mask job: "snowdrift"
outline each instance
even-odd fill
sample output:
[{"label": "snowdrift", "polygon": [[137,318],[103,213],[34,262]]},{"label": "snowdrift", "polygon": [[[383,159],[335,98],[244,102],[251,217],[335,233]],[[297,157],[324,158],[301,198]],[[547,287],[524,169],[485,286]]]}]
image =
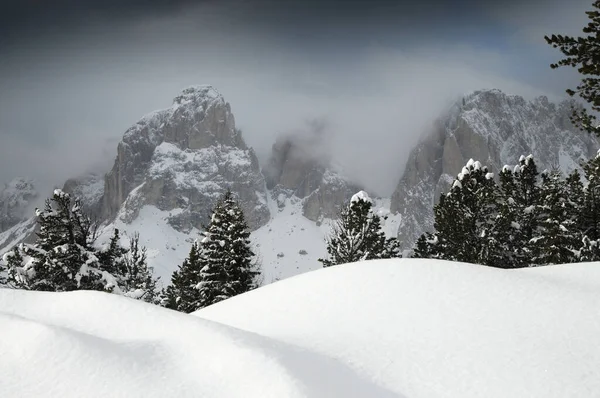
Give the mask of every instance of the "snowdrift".
[{"label": "snowdrift", "polygon": [[338,361],[229,327],[115,295],[93,292],[53,293],[27,292],[0,288],[0,398],[78,397],[151,397],[261,397],[396,397],[392,393],[366,380]]},{"label": "snowdrift", "polygon": [[409,397],[504,397],[598,397],[600,383],[600,262],[515,270],[503,270],[474,265],[428,260],[405,259],[376,261],[344,265],[305,274],[272,284],[199,311],[195,315],[303,348],[339,361],[385,389]]},{"label": "snowdrift", "polygon": [[594,397],[600,390],[600,264],[592,263],[507,271],[478,266],[439,261],[406,259],[356,263],[312,272],[281,281],[188,315],[179,313],[114,295],[93,292],[45,293],[0,289],[0,397],[356,397]]}]

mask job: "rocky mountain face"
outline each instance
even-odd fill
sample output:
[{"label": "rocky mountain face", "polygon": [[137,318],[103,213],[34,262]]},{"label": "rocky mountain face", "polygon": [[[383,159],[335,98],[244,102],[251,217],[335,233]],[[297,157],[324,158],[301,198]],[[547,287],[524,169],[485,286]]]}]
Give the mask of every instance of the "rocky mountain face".
[{"label": "rocky mountain face", "polygon": [[104,176],[93,173],[89,173],[66,181],[63,187],[63,191],[68,193],[80,199],[83,208],[85,212],[93,217],[99,217],[101,213],[104,190]]},{"label": "rocky mountain face", "polygon": [[266,200],[265,182],[254,151],[246,145],[240,131],[235,128],[235,121],[229,103],[211,86],[195,86],[186,89],[174,99],[172,107],[148,114],[126,131],[117,149],[117,155],[113,168],[105,177],[101,210],[102,217],[109,220],[117,217],[126,222],[133,221],[145,205],[152,205],[161,210],[170,212],[168,223],[178,231],[188,231],[206,224],[212,208],[219,196],[228,188],[238,195],[250,225],[254,229],[266,223],[270,216]]},{"label": "rocky mountain face", "polygon": [[447,113],[437,120],[433,129],[410,154],[404,173],[392,196],[390,211],[403,215],[397,236],[406,248],[410,248],[420,234],[433,228],[433,207],[442,192],[446,192],[457,174],[470,158],[478,160],[497,174],[505,164],[516,164],[521,155],[533,154],[540,170],[557,168],[567,173],[579,167],[580,162],[594,156],[599,146],[598,140],[588,134],[580,132],[569,121],[572,103],[568,101],[557,104],[550,103],[546,97],[540,97],[532,101],[527,101],[521,97],[508,95],[498,90],[482,90],[471,94],[458,101]]},{"label": "rocky mountain face", "polygon": [[302,200],[303,215],[310,220],[319,221],[325,218],[337,218],[342,205],[348,201],[353,194],[360,190],[340,173],[335,171],[329,155],[327,136],[319,125],[313,125],[311,130],[300,135],[286,135],[278,137],[272,148],[272,153],[268,163],[263,169],[268,189],[272,191],[274,198],[280,207],[285,203],[285,199],[293,197]]},{"label": "rocky mountain face", "polygon": [[34,202],[40,197],[32,180],[18,177],[14,179],[5,185],[0,192],[0,233],[5,231],[11,228],[17,224],[29,218],[33,215],[33,208]]}]

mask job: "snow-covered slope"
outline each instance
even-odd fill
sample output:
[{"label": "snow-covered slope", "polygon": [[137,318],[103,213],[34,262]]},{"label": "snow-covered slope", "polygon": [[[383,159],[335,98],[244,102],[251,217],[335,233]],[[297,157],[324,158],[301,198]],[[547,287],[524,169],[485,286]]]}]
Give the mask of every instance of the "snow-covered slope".
[{"label": "snow-covered slope", "polygon": [[432,260],[403,259],[371,261],[337,266],[304,274],[257,289],[188,315],[107,293],[91,292],[50,293],[0,289],[0,396],[4,398],[71,397],[312,397],[513,398],[595,397],[600,389],[600,309],[600,263],[572,264],[531,269],[509,270]]},{"label": "snow-covered slope", "polygon": [[114,295],[93,292],[47,293],[0,289],[0,396],[4,398],[58,398],[207,397],[273,398],[288,397],[396,397],[334,359],[209,321]]},{"label": "snow-covered slope", "polygon": [[532,269],[504,270],[481,266],[432,260],[401,259],[364,262],[333,267],[287,279],[198,311],[195,315],[303,348],[337,360],[385,389],[410,398],[454,397],[459,398],[507,398],[595,397],[600,389],[600,310],[600,263],[572,264]]},{"label": "snow-covered slope", "polygon": [[[318,259],[326,255],[326,237],[330,234],[332,225],[335,221],[327,218],[320,223],[316,223],[303,216],[303,200],[293,196],[291,198],[281,197],[281,201],[273,200],[270,191],[266,198],[271,217],[267,224],[252,232],[250,237],[256,254],[261,264],[263,285],[323,267]],[[153,206],[148,205],[141,208],[137,217],[128,223],[123,221],[124,217],[118,216],[115,221],[104,228],[101,232],[98,242],[108,242],[113,232],[113,228],[117,228],[121,231],[122,241],[126,246],[129,238],[136,232],[140,232],[140,243],[148,248],[148,262],[164,285],[169,284],[171,275],[188,255],[193,241],[200,237],[200,232],[197,228],[187,232],[176,231],[168,222],[177,215],[177,211],[163,211]],[[390,237],[395,236],[400,217],[389,213],[389,199],[374,199],[374,211],[379,215],[389,217],[382,222],[385,233]]]}]

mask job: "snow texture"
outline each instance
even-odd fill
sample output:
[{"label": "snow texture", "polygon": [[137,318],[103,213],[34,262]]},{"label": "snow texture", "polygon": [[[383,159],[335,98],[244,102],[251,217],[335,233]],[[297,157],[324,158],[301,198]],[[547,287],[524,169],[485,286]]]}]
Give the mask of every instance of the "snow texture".
[{"label": "snow texture", "polygon": [[600,296],[600,263],[585,263],[527,269],[509,270],[435,260],[402,259],[374,261],[337,266],[287,279],[200,310],[195,315],[295,346],[337,360],[387,391],[406,397],[514,398],[545,397],[593,397],[600,388],[600,339],[600,310],[596,307]]}]

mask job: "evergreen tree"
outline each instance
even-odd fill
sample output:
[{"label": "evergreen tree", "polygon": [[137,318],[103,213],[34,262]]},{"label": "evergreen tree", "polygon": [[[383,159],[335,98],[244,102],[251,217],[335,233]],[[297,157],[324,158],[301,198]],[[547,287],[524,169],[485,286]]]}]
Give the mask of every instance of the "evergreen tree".
[{"label": "evergreen tree", "polygon": [[434,208],[434,226],[435,232],[423,235],[418,241],[415,250],[415,257],[440,258],[453,261],[457,261],[496,266],[503,266],[504,252],[499,242],[495,226],[495,221],[498,214],[498,195],[497,188],[492,175],[487,168],[471,159],[457,177],[449,193],[440,197],[440,201]]},{"label": "evergreen tree", "polygon": [[590,240],[590,237],[584,236],[582,240],[581,247],[578,254],[577,259],[581,262],[585,262],[600,261],[600,241],[596,240]]},{"label": "evergreen tree", "polygon": [[[591,110],[596,112],[600,111],[600,61],[600,16],[600,0],[596,0],[593,4],[594,10],[586,12],[590,21],[583,31],[588,36],[582,37],[575,37],[559,35],[545,36],[547,43],[560,50],[566,57],[551,65],[553,69],[565,66],[577,68],[578,72],[583,76],[581,81],[575,90],[568,89],[567,93],[571,96],[577,95],[591,105]],[[600,127],[597,123],[597,116],[590,114],[585,108],[573,108],[572,122],[583,130],[600,136]]]},{"label": "evergreen tree", "polygon": [[121,245],[121,238],[119,229],[115,228],[111,237],[105,250],[101,250],[97,255],[99,262],[103,265],[103,269],[113,275],[124,276],[126,272],[123,259],[128,252],[126,248]]},{"label": "evergreen tree", "polygon": [[587,180],[587,185],[584,190],[579,223],[579,227],[583,236],[587,236],[592,241],[600,240],[600,154],[583,165],[585,179]]},{"label": "evergreen tree", "polygon": [[260,273],[254,261],[254,254],[250,245],[248,226],[241,208],[233,197],[232,193],[228,190],[214,208],[211,220],[204,233],[200,248],[200,260],[203,266],[200,271],[200,282],[199,287],[201,298],[200,308],[204,307],[245,292],[252,290],[258,286],[258,277]]},{"label": "evergreen tree", "polygon": [[201,270],[204,265],[200,262],[200,254],[198,244],[194,242],[191,248],[188,256],[175,272],[172,274],[171,283],[164,292],[163,305],[168,308],[182,312],[190,313],[202,307],[202,298],[200,290],[198,287],[201,282]]},{"label": "evergreen tree", "polygon": [[125,296],[141,300],[150,303],[159,304],[159,294],[157,291],[157,284],[158,278],[154,278],[152,268],[147,265],[147,251],[146,247],[140,247],[139,242],[139,233],[135,233],[130,240],[129,249],[123,253],[119,268],[121,281],[120,287]]},{"label": "evergreen tree", "polygon": [[55,190],[53,196],[46,201],[44,210],[36,210],[39,229],[37,241],[33,244],[21,244],[14,248],[4,256],[3,262],[8,268],[8,284],[16,288],[50,291],[95,290],[106,291],[156,303],[156,281],[152,276],[152,270],[147,267],[145,248],[139,249],[139,235],[134,236],[129,250],[121,246],[119,230],[115,229],[106,249],[98,250],[93,245],[96,238],[95,226],[88,216],[82,212],[80,201],[59,190]]},{"label": "evergreen tree", "polygon": [[386,239],[385,235],[381,228],[381,217],[373,213],[371,200],[365,192],[361,191],[353,197],[349,205],[342,209],[339,219],[334,226],[332,234],[327,241],[328,258],[319,260],[324,267],[365,260],[397,257],[399,249],[396,239]]},{"label": "evergreen tree", "polygon": [[[580,232],[577,227],[577,213],[576,202],[569,199],[570,188],[566,181],[558,170],[542,174],[540,235],[534,239],[533,246],[534,255],[533,262],[539,265],[571,263],[577,260],[576,252],[581,248]],[[573,179],[570,184],[574,184]],[[570,187],[579,190],[579,188]]]},{"label": "evergreen tree", "polygon": [[[33,245],[21,245],[19,249],[14,249],[9,272],[9,282],[16,287],[33,290],[52,291],[67,291],[80,289],[95,290],[111,290],[114,286],[108,281],[99,268],[99,261],[91,245],[95,238],[94,226],[90,219],[82,212],[80,203],[78,199],[72,200],[69,194],[57,189],[51,198],[46,201],[44,210],[37,209],[36,212],[39,229],[37,242]],[[17,264],[14,256],[21,256],[23,260],[21,264]]]},{"label": "evergreen tree", "polygon": [[504,167],[500,174],[500,186],[501,198],[499,208],[499,216],[497,220],[498,239],[502,242],[506,252],[506,263],[508,268],[518,268],[530,266],[534,260],[530,241],[539,235],[538,229],[540,218],[539,209],[540,199],[539,174],[533,157],[530,155],[526,157],[522,156],[519,160],[519,164],[512,169],[508,165]]}]

